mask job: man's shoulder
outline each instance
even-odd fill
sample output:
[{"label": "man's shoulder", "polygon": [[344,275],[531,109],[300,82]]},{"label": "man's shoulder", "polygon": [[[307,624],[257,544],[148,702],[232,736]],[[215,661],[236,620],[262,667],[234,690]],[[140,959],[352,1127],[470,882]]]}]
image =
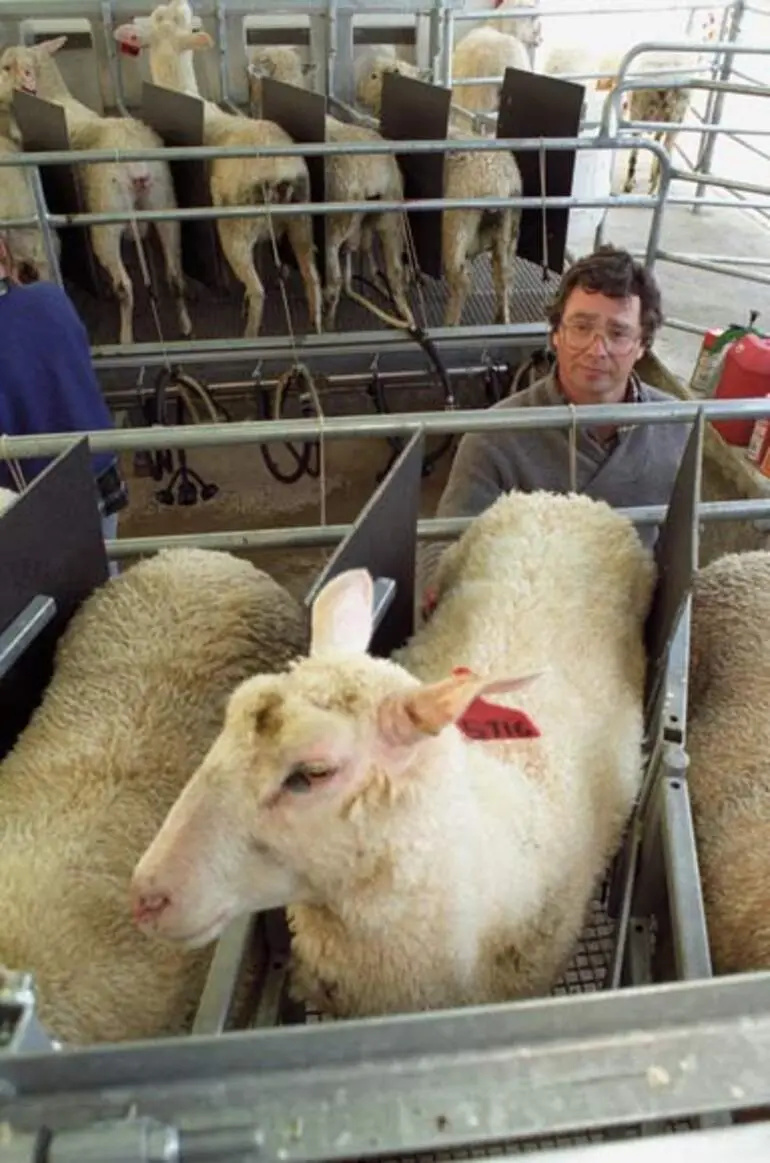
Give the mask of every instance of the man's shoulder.
[{"label": "man's shoulder", "polygon": [[678,399],[674,394],[654,386],[645,381],[640,379],[639,381],[639,393],[641,402],[674,402]]},{"label": "man's shoulder", "polygon": [[532,406],[547,406],[556,402],[553,390],[551,373],[549,373],[525,389],[513,393],[494,404],[492,408],[499,409]]}]

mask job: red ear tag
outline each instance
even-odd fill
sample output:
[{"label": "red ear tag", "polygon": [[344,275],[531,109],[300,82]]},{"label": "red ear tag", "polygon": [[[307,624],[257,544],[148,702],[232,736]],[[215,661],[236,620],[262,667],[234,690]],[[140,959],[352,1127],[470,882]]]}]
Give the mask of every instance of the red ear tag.
[{"label": "red ear tag", "polygon": [[120,41],[119,44],[120,52],[126,55],[138,56],[140,52],[140,45],[134,44],[124,41]]},{"label": "red ear tag", "polygon": [[519,709],[505,707],[489,703],[479,696],[471,704],[461,718],[457,721],[457,725],[464,735],[471,740],[483,742],[502,741],[540,737],[541,732],[525,712]]},{"label": "red ear tag", "polygon": [[[478,697],[470,705],[464,714],[457,722],[457,726],[466,737],[474,741],[501,741],[540,737],[541,732],[524,711],[501,706],[486,702],[482,697]],[[455,667],[452,673],[457,676],[470,675],[472,671],[466,667]]]}]

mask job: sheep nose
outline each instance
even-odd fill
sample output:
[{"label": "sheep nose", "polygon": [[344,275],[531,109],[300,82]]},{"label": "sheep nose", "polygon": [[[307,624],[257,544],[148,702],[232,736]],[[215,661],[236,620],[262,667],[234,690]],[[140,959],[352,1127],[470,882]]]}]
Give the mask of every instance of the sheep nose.
[{"label": "sheep nose", "polygon": [[134,922],[138,925],[146,924],[158,920],[171,904],[171,898],[169,894],[160,892],[144,892],[137,890],[132,890],[131,897],[131,911]]}]

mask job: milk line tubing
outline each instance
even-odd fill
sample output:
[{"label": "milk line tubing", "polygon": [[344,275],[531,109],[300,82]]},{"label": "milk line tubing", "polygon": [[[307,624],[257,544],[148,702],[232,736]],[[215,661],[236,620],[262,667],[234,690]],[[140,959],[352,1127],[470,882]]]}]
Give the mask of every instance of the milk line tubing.
[{"label": "milk line tubing", "polygon": [[635,424],[693,423],[701,411],[707,420],[770,418],[770,398],[685,401],[676,400],[635,404],[585,405],[573,409],[564,404],[507,411],[469,409],[435,413],[410,412],[376,416],[366,415],[325,417],[322,423],[316,418],[290,420],[246,421],[231,425],[210,424],[123,429],[86,430],[73,433],[5,437],[0,448],[0,459],[54,456],[69,449],[74,441],[87,437],[93,452],[118,452],[187,447],[219,447],[280,441],[311,440],[322,436],[327,440],[361,437],[411,436],[421,428],[427,435],[521,429],[536,430],[627,424],[631,414]]}]

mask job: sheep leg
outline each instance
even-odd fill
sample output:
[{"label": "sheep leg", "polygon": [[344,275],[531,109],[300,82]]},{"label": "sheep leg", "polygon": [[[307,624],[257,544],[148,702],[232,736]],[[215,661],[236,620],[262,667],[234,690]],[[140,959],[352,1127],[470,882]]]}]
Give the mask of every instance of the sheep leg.
[{"label": "sheep leg", "polygon": [[188,339],[192,334],[192,323],[186,306],[184,279],[181,262],[181,232],[180,223],[174,219],[167,221],[156,221],[155,225],[163,254],[167,280],[175,300],[177,314],[181,335]]},{"label": "sheep leg", "polygon": [[492,250],[492,269],[497,301],[497,323],[510,324],[510,299],[512,279],[512,267],[513,211],[506,211],[501,214],[499,228],[494,232]]},{"label": "sheep leg", "polygon": [[[654,140],[659,143],[662,141],[664,148],[669,156],[671,156],[673,148],[677,135],[677,130],[662,131],[662,130],[655,133]],[[654,154],[652,162],[649,189],[650,194],[656,193],[659,188],[661,173],[660,159]]]},{"label": "sheep leg", "polygon": [[[341,218],[336,217],[327,222],[325,253],[325,265],[326,263],[324,298],[324,326],[326,330],[332,331],[335,325],[336,315],[343,284],[340,256],[341,249],[347,232],[346,225]],[[348,262],[350,257],[348,253]]]},{"label": "sheep leg", "polygon": [[379,217],[377,223],[378,234],[382,244],[385,270],[386,275],[395,304],[401,317],[413,323],[413,317],[406,293],[405,273],[403,262],[403,232],[400,214],[386,213]]},{"label": "sheep leg", "polygon": [[121,243],[124,224],[112,224],[104,226],[95,226],[91,228],[91,237],[93,249],[96,258],[109,277],[120,308],[120,345],[131,345],[133,341],[133,320],[134,300],[133,287],[121,255]]},{"label": "sheep leg", "polygon": [[312,218],[304,215],[290,217],[285,222],[285,230],[299,267],[305,290],[311,324],[318,334],[322,332],[322,296],[320,280],[315,259]]},{"label": "sheep leg", "polygon": [[623,193],[632,193],[635,186],[636,171],[638,152],[635,146],[630,153],[626,177],[623,188]]},{"label": "sheep leg", "polygon": [[449,295],[444,315],[444,327],[451,327],[460,325],[463,309],[472,285],[472,281],[468,256],[470,249],[470,243],[479,230],[481,222],[481,213],[472,211],[445,211],[443,215],[442,234],[442,257],[446,280],[449,288]]},{"label": "sheep leg", "polygon": [[253,255],[255,236],[252,226],[247,220],[229,219],[221,219],[216,222],[223,253],[235,275],[244,284],[248,308],[247,321],[243,337],[250,338],[256,337],[260,332],[265,298],[264,288],[255,268]]}]

